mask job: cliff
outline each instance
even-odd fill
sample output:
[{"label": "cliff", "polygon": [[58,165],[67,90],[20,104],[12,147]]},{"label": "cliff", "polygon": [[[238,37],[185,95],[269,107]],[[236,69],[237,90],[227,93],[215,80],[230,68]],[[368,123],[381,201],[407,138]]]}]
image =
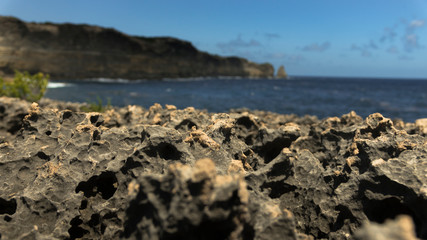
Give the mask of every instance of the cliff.
[{"label": "cliff", "polygon": [[33,72],[41,71],[50,74],[52,78],[64,78],[77,79],[99,77],[137,79],[153,79],[187,77],[227,76],[256,77],[271,77],[275,74],[272,64],[257,64],[242,58],[234,57],[222,57],[199,51],[189,42],[169,37],[139,37],[126,35],[113,29],[87,25],[40,23],[28,23],[12,17],[0,17],[0,71],[4,74],[12,74],[15,69]]}]

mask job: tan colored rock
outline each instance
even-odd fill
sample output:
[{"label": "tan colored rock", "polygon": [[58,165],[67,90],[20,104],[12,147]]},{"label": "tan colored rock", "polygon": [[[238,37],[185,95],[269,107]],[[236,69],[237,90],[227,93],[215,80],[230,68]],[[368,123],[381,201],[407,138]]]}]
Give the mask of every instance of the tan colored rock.
[{"label": "tan colored rock", "polygon": [[402,215],[393,220],[388,220],[382,225],[375,223],[366,224],[364,227],[357,231],[356,236],[355,234],[355,239],[372,240],[413,240],[417,239],[415,235],[415,226],[410,216],[404,215]]},{"label": "tan colored rock", "polygon": [[417,119],[415,122],[416,127],[421,131],[419,132],[425,135],[427,135],[427,118],[422,118],[424,119]]},{"label": "tan colored rock", "polygon": [[287,78],[287,74],[283,65],[281,65],[278,70],[276,76],[276,78]]}]

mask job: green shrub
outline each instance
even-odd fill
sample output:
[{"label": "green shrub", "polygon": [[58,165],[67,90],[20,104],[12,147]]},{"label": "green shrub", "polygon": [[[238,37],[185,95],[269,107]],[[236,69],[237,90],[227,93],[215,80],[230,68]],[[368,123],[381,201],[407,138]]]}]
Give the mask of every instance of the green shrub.
[{"label": "green shrub", "polygon": [[32,102],[37,102],[42,98],[46,91],[49,78],[49,74],[38,73],[31,75],[27,72],[22,73],[18,71],[15,71],[15,75],[13,81],[9,82],[4,81],[4,79],[0,77],[0,95],[2,96],[13,97],[23,99]]},{"label": "green shrub", "polygon": [[82,106],[80,109],[85,112],[98,112],[102,113],[109,109],[111,109],[111,99],[108,99],[107,105],[104,106],[103,103],[102,99],[98,96],[96,101],[88,101],[87,105],[86,106]]}]

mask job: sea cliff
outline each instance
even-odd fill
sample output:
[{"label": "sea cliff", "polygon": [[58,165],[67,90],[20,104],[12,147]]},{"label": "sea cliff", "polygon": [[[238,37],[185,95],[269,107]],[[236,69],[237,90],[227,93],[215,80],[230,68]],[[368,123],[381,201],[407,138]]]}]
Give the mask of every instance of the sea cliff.
[{"label": "sea cliff", "polygon": [[25,22],[13,17],[0,17],[0,71],[7,75],[13,74],[14,70],[26,70],[32,72],[42,72],[49,73],[52,78],[73,79],[94,78],[98,77],[136,79],[152,79],[194,77],[234,76],[247,77],[274,77],[274,68],[270,63],[258,64],[239,57],[222,57],[197,50],[190,42],[168,37],[146,37],[130,36],[110,28],[104,28],[96,26],[69,24],[35,23]]}]

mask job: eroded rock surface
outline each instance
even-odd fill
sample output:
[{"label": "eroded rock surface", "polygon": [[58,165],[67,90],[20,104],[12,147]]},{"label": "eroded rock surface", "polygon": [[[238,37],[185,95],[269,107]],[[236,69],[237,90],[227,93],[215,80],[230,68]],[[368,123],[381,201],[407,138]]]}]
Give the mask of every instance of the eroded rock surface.
[{"label": "eroded rock surface", "polygon": [[392,228],[400,227],[406,239],[427,238],[427,141],[422,128],[406,123],[393,122],[376,112],[364,120],[353,112],[345,115],[321,120],[311,116],[301,117],[241,109],[226,113],[209,113],[192,108],[178,109],[171,105],[161,106],[157,104],[147,109],[135,105],[100,113],[82,113],[77,104],[43,100],[39,105],[2,97],[0,101],[0,171],[2,178],[0,185],[0,239],[350,239],[354,236],[359,239],[379,239],[396,234]]}]

